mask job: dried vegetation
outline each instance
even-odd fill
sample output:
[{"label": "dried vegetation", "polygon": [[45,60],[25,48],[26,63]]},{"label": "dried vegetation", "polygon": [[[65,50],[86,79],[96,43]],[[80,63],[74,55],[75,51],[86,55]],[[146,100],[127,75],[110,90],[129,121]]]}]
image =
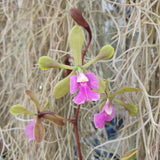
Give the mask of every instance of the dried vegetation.
[{"label": "dried vegetation", "polygon": [[[27,139],[24,135],[24,129],[28,120],[33,117],[22,116],[14,117],[9,112],[9,108],[15,104],[21,104],[30,110],[34,110],[33,106],[24,94],[24,89],[30,89],[37,93],[43,105],[47,96],[52,103],[49,109],[65,117],[71,118],[74,114],[76,106],[72,103],[70,94],[63,98],[56,100],[52,97],[52,91],[57,81],[65,76],[65,72],[57,69],[46,71],[41,71],[37,65],[38,59],[42,56],[47,55],[63,63],[66,57],[72,54],[67,42],[68,33],[75,23],[71,18],[69,14],[69,9],[73,7],[79,8],[89,23],[93,34],[93,39],[86,56],[86,62],[97,54],[100,48],[106,44],[110,44],[114,46],[115,50],[115,54],[113,58],[109,60],[104,60],[89,68],[105,79],[110,77],[110,90],[113,91],[122,86],[130,86],[142,88],[142,92],[122,95],[119,98],[127,102],[136,104],[138,107],[138,114],[134,117],[130,117],[126,111],[115,103],[117,122],[116,127],[123,118],[123,124],[109,140],[105,131],[94,129],[93,118],[94,113],[98,111],[98,107],[101,103],[87,103],[81,107],[79,122],[80,137],[83,159],[94,159],[95,154],[100,160],[105,152],[111,153],[115,156],[122,155],[129,150],[136,147],[140,150],[137,155],[137,160],[156,160],[160,159],[160,58],[160,0],[123,0],[116,0],[39,0],[2,0],[0,3],[0,103],[0,151],[1,155],[5,155],[6,159],[20,160],[25,159],[32,160],[48,160],[52,159],[56,160],[77,159],[75,155],[75,143],[73,131],[73,127],[67,123],[65,127],[61,128],[45,123],[46,134],[45,139],[40,145],[33,142],[28,143]],[[115,159],[108,156],[108,159]]]}]

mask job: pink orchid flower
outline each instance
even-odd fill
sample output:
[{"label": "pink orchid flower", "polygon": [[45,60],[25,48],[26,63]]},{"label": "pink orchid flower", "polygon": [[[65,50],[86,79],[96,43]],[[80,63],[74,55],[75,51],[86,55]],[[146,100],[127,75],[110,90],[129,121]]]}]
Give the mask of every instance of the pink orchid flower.
[{"label": "pink orchid flower", "polygon": [[34,120],[30,122],[29,122],[26,127],[25,130],[25,135],[29,136],[29,140],[27,141],[31,142],[30,141],[35,139],[34,136],[34,132],[35,120]]},{"label": "pink orchid flower", "polygon": [[104,128],[105,122],[106,121],[110,121],[114,118],[115,110],[111,103],[112,102],[109,102],[107,101],[102,109],[100,113],[94,115],[94,123],[96,128],[98,128],[98,127],[102,129]]},{"label": "pink orchid flower", "polygon": [[[83,44],[85,40],[85,35],[83,31],[80,26],[75,25],[71,30],[69,34],[68,41],[70,45],[72,52],[74,61],[74,65],[72,66],[65,64],[63,64],[59,63],[51,58],[52,57],[44,56],[40,57],[39,62],[38,61],[39,67],[43,70],[47,70],[53,68],[61,68],[66,69],[71,71],[69,75],[57,83],[54,87],[53,92],[53,96],[56,98],[60,98],[67,94],[70,89],[71,94],[75,93],[79,88],[79,92],[77,96],[75,97],[74,102],[78,104],[84,103],[85,101],[90,100],[90,101],[99,99],[99,94],[94,92],[91,88],[95,89],[96,88],[98,89],[97,92],[102,93],[104,92],[105,83],[103,81],[99,76],[99,82],[97,79],[94,75],[93,73],[89,72],[85,74],[84,75],[83,71],[87,71],[87,68],[94,63],[95,63],[100,60],[110,58],[112,57],[114,53],[114,49],[112,46],[108,45],[103,46],[95,58],[90,59],[90,61],[85,64],[81,63],[83,62],[84,54],[82,54],[82,50]],[[76,13],[78,17],[80,17],[82,20],[81,14],[82,13]],[[77,68],[81,69],[81,73],[78,69],[79,72],[76,76]],[[84,23],[79,24],[84,27],[83,24],[86,22],[83,20]],[[72,12],[76,12],[78,11],[72,10]],[[74,16],[73,14],[72,17]],[[87,27],[86,25],[85,28]]]},{"label": "pink orchid flower", "polygon": [[70,78],[70,93],[73,94],[79,89],[79,91],[77,95],[73,100],[76,104],[81,104],[87,101],[87,100],[92,101],[96,101],[100,98],[100,94],[92,90],[91,89],[91,88],[96,89],[100,88],[99,87],[99,82],[98,78],[93,74],[95,73],[89,72],[85,74],[81,71],[82,72],[77,72],[77,76],[75,75],[71,75]]}]

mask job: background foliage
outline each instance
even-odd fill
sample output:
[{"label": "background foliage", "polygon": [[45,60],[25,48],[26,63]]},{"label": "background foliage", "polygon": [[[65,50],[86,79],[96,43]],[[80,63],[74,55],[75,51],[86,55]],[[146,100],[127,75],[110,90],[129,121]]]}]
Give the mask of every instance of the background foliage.
[{"label": "background foliage", "polygon": [[74,7],[79,8],[90,25],[93,35],[93,39],[86,56],[85,61],[89,60],[97,54],[102,46],[108,44],[112,45],[115,49],[115,53],[113,58],[109,60],[104,60],[97,64],[90,67],[89,69],[105,79],[110,77],[110,90],[114,91],[123,86],[129,86],[141,88],[143,93],[128,93],[118,98],[124,101],[138,105],[138,112],[136,116],[130,117],[124,109],[116,104],[114,104],[116,111],[115,120],[107,124],[104,130],[95,129],[93,122],[93,117],[94,113],[98,112],[98,108],[101,102],[93,103],[86,103],[81,108],[79,122],[80,137],[83,159],[103,159],[104,155],[108,159],[113,159],[122,155],[133,148],[138,147],[137,160],[148,159],[157,160],[160,158],[160,120],[159,112],[160,108],[160,7],[160,0],[73,0],[31,0],[27,1],[23,0],[2,0],[0,3],[0,102],[0,154],[5,156],[7,160],[35,159],[50,160],[75,159],[76,151],[73,128],[68,122],[64,128],[54,126],[48,123],[44,123],[46,132],[45,140],[40,144],[35,144],[34,141],[28,143],[28,139],[24,135],[24,129],[28,121],[32,117],[24,116],[17,116],[16,118],[9,113],[9,108],[15,104],[21,104],[30,110],[34,110],[33,106],[25,95],[24,90],[29,89],[38,94],[41,104],[45,104],[45,98],[48,97],[51,103],[50,110],[65,117],[71,118],[74,114],[76,106],[71,100],[71,94],[57,100],[53,98],[53,89],[56,83],[65,76],[65,71],[56,69],[45,71],[41,71],[37,64],[40,56],[49,56],[63,63],[67,55],[72,55],[67,41],[69,31],[75,23],[71,18],[69,10]]}]

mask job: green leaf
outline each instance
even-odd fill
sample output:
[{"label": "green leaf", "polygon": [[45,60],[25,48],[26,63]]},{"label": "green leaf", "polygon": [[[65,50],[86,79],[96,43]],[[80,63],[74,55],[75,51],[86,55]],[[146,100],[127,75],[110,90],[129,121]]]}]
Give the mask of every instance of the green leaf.
[{"label": "green leaf", "polygon": [[39,118],[37,118],[36,121],[34,128],[34,137],[36,142],[39,143],[43,140],[45,134],[45,130],[43,126],[41,121],[43,121]]},{"label": "green leaf", "polygon": [[126,153],[122,156],[121,160],[130,160],[136,157],[136,152],[137,154],[138,150],[139,149],[135,148],[131,150]]},{"label": "green leaf", "polygon": [[57,62],[51,58],[47,56],[42,56],[41,58],[40,56],[39,63],[38,61],[39,67],[43,70],[47,70],[53,68],[61,68],[70,69],[70,70],[74,69],[74,67],[62,64],[61,64]]},{"label": "green leaf", "polygon": [[131,116],[134,116],[137,112],[137,106],[133,104],[131,104],[125,103],[119,100],[115,99],[113,99],[113,100],[121,105],[128,111]]},{"label": "green leaf", "polygon": [[113,56],[114,52],[114,48],[112,46],[108,45],[107,45],[103,47],[102,48],[97,56],[90,61],[86,64],[83,66],[85,68],[98,61],[102,59],[111,58]]},{"label": "green leaf", "polygon": [[43,118],[46,120],[48,120],[52,123],[58,126],[63,126],[64,124],[63,119],[59,116],[55,114],[56,115],[46,114],[42,116],[44,117]]},{"label": "green leaf", "polygon": [[35,113],[33,113],[27,110],[22,106],[18,104],[19,105],[15,105],[10,108],[10,112],[12,115],[25,114],[31,115],[35,115]]},{"label": "green leaf", "polygon": [[74,72],[73,70],[67,77],[57,83],[54,88],[53,92],[53,96],[56,98],[60,98],[67,94],[67,92],[70,90],[70,75],[72,75]]},{"label": "green leaf", "polygon": [[29,97],[33,103],[34,103],[36,107],[37,113],[40,111],[40,105],[36,94],[30,90],[25,90],[26,95],[29,96]]},{"label": "green leaf", "polygon": [[110,99],[111,99],[117,95],[127,92],[134,92],[134,91],[138,92],[142,91],[142,90],[138,88],[128,87],[123,87],[121,88],[112,94],[110,95]]},{"label": "green leaf", "polygon": [[83,64],[82,63],[82,56],[81,54],[82,48],[84,41],[84,33],[82,29],[78,26],[77,25],[73,27],[69,35],[69,43],[73,53],[74,61],[76,66],[79,65]]}]

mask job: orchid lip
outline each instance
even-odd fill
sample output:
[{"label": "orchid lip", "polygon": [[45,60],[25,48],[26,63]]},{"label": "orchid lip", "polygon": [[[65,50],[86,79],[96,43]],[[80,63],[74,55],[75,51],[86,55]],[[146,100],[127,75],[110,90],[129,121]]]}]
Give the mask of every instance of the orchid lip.
[{"label": "orchid lip", "polygon": [[105,112],[109,115],[113,114],[112,113],[112,106],[109,100],[107,98],[107,102],[105,103],[108,103],[106,109],[105,107]]},{"label": "orchid lip", "polygon": [[84,76],[86,75],[82,72],[77,72],[77,82],[81,83],[82,82],[88,82],[89,81],[87,77],[88,76]]},{"label": "orchid lip", "polygon": [[111,115],[112,114],[112,110],[109,110],[105,109],[105,112],[109,115]]},{"label": "orchid lip", "polygon": [[99,84],[98,81],[97,77],[91,72],[83,73],[83,70],[79,71],[76,71],[76,74],[78,75],[71,75],[70,78],[70,93],[73,94],[79,89],[78,94],[74,97],[73,101],[77,104],[82,104],[87,101],[96,101],[100,98],[100,94],[96,92],[93,90],[91,89],[97,89]]}]

